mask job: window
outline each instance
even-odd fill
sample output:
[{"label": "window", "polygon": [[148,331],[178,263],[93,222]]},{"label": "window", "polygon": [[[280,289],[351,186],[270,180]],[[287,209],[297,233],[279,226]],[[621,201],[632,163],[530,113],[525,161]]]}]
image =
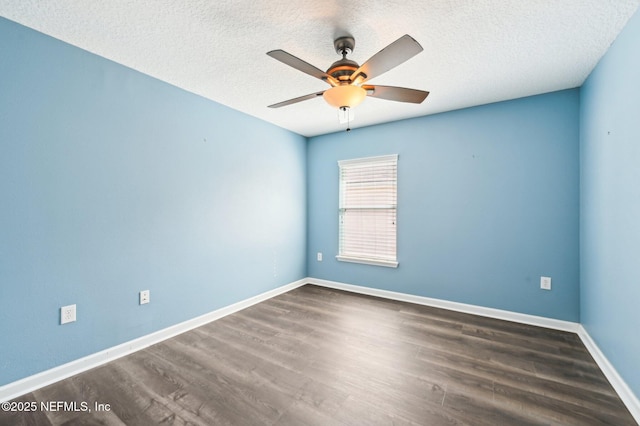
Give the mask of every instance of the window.
[{"label": "window", "polygon": [[397,180],[397,155],[339,161],[340,184],[339,193],[339,250],[337,260],[392,267],[397,267],[396,242]]}]

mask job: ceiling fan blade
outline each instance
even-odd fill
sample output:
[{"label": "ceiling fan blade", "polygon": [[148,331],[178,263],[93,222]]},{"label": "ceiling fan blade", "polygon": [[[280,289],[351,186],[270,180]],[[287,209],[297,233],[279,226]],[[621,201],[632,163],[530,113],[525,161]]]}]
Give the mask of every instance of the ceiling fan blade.
[{"label": "ceiling fan blade", "polygon": [[310,94],[287,100],[282,102],[267,106],[270,108],[278,108],[296,103],[307,100],[322,96],[324,92],[324,91],[314,93]]},{"label": "ceiling fan blade", "polygon": [[404,35],[377,53],[362,65],[351,75],[350,80],[355,81],[360,76],[359,84],[367,80],[380,75],[406,61],[422,51],[423,49],[419,43],[409,35]]},{"label": "ceiling fan blade", "polygon": [[429,92],[420,90],[389,86],[380,86],[378,85],[374,86],[367,85],[362,86],[367,92],[367,96],[388,100],[419,104],[423,102],[429,94]]},{"label": "ceiling fan blade", "polygon": [[266,53],[268,55],[275,59],[300,71],[319,79],[325,81],[333,86],[339,85],[338,83],[332,76],[312,65],[282,50],[274,50]]}]

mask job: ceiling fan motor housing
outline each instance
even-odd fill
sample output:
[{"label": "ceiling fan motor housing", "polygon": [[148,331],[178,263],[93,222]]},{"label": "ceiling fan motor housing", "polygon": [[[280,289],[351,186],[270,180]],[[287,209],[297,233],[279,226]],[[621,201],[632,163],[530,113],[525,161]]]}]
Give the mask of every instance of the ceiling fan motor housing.
[{"label": "ceiling fan motor housing", "polygon": [[333,63],[327,71],[327,73],[339,81],[350,82],[349,78],[359,67],[358,63],[344,57],[343,58]]},{"label": "ceiling fan motor housing", "polygon": [[333,63],[326,72],[340,82],[346,84],[350,84],[350,76],[360,67],[358,63],[352,60],[346,58],[346,55],[352,53],[355,46],[355,41],[353,37],[347,36],[344,37],[340,37],[334,40],[334,47],[336,52],[344,57],[341,59]]}]

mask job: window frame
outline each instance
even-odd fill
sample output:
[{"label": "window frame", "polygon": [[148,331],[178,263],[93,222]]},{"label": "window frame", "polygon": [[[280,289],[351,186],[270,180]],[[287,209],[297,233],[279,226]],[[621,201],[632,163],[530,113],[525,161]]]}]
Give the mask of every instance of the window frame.
[{"label": "window frame", "polygon": [[[397,208],[398,204],[397,199],[397,181],[398,154],[380,156],[359,158],[338,161],[339,173],[338,228],[338,254],[335,258],[339,261],[371,265],[397,268],[399,264],[397,254]],[[374,253],[367,253],[363,256],[355,255],[348,253],[344,253],[344,224],[343,217],[347,210],[359,210],[374,210],[381,209],[386,211],[393,210],[393,256],[378,256]],[[349,169],[373,167],[382,163],[386,163],[393,168],[394,174],[392,181],[393,185],[393,193],[391,199],[391,204],[386,204],[381,206],[369,207],[349,207],[344,205],[344,201],[346,188],[346,183],[343,178],[343,167]],[[372,182],[371,178],[368,182]]]}]

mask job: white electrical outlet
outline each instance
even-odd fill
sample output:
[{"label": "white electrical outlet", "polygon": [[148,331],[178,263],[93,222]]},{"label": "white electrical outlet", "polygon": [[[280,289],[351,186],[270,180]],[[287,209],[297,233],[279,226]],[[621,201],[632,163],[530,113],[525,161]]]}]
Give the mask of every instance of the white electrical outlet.
[{"label": "white electrical outlet", "polygon": [[77,321],[76,320],[76,304],[72,304],[74,305],[70,305],[61,307],[60,314],[60,321],[61,325],[64,324]]},{"label": "white electrical outlet", "polygon": [[140,305],[144,304],[148,304],[150,301],[150,291],[148,290],[144,290],[139,292],[139,303]]},{"label": "white electrical outlet", "polygon": [[546,290],[551,290],[551,278],[549,277],[541,277],[540,282],[540,288]]},{"label": "white electrical outlet", "polygon": [[323,256],[322,252],[318,252],[317,255],[317,260],[318,262],[322,262],[323,258]]}]

